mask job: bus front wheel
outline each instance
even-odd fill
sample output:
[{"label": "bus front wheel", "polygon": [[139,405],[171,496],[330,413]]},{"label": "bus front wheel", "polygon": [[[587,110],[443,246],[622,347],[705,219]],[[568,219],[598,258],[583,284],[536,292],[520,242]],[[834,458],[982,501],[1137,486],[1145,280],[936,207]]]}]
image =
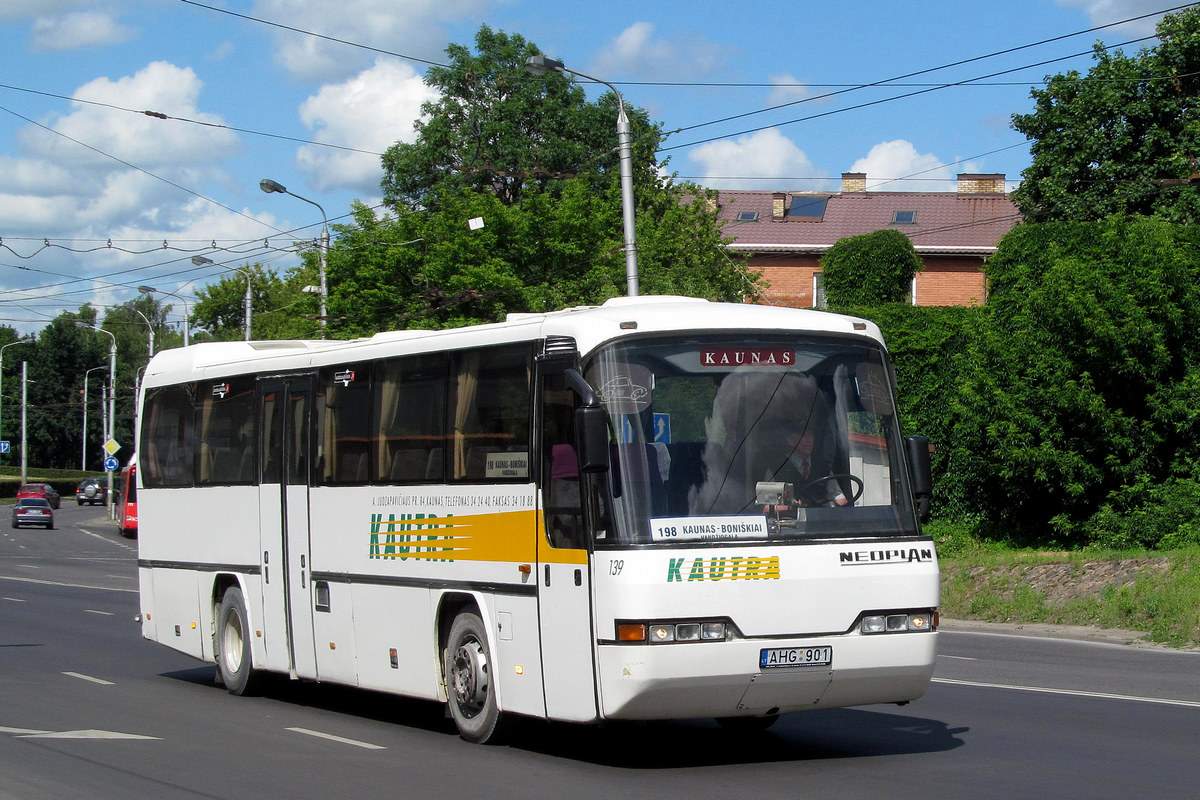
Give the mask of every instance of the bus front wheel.
[{"label": "bus front wheel", "polygon": [[497,740],[502,717],[496,699],[496,688],[491,655],[483,622],[477,614],[468,612],[457,615],[450,630],[444,655],[444,672],[450,712],[462,738],[468,742],[483,743]]},{"label": "bus front wheel", "polygon": [[217,625],[214,637],[214,649],[219,676],[229,692],[235,695],[248,694],[253,685],[254,679],[248,618],[243,597],[239,588],[231,586],[224,594],[218,610]]}]

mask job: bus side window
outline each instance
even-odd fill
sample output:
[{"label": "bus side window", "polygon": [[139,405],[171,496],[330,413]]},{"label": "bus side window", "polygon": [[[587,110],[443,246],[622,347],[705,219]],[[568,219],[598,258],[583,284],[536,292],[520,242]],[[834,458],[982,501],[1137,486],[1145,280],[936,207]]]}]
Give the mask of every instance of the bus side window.
[{"label": "bus side window", "polygon": [[551,375],[543,380],[542,426],[542,481],[546,532],[552,546],[563,548],[586,548],[586,535],[583,517],[577,455],[575,447],[575,396],[566,386],[562,375]]}]

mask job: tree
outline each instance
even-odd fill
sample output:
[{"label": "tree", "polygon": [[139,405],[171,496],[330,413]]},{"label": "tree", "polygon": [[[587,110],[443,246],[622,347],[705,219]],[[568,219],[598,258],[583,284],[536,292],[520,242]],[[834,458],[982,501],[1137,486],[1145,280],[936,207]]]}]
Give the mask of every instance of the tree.
[{"label": "tree", "polygon": [[1200,187],[1188,180],[1200,174],[1200,106],[1200,7],[1165,16],[1157,26],[1159,44],[1130,57],[1095,46],[1095,64],[1085,77],[1074,71],[1051,77],[1045,88],[1032,90],[1035,112],[1013,116],[1013,127],[1031,140],[1032,163],[1023,173],[1023,181],[1012,197],[1028,220],[1100,220],[1114,213],[1153,214],[1179,223],[1200,221]]},{"label": "tree", "polygon": [[[437,209],[439,194],[454,194],[461,189],[490,192],[507,205],[519,203],[530,185],[553,193],[567,177],[590,177],[600,189],[619,171],[615,137],[617,108],[615,97],[609,92],[596,104],[589,104],[582,89],[560,72],[534,77],[525,68],[526,59],[541,52],[518,35],[499,32],[483,25],[475,37],[476,53],[457,43],[448,46],[449,66],[429,68],[424,81],[440,91],[440,100],[423,105],[423,119],[416,123],[417,141],[392,145],[383,155],[385,201],[397,209]],[[661,129],[648,123],[646,112],[634,109],[628,114],[634,133],[634,163],[640,167],[637,182],[652,180],[656,166],[653,155],[661,140]]]},{"label": "tree", "polygon": [[1181,470],[1190,476],[1200,436],[1200,232],[1155,218],[1113,218],[1099,222],[1064,222],[1020,225],[1006,236],[986,269],[992,291],[968,359],[954,414],[957,421],[952,456],[963,501],[1009,536],[1080,543],[1092,514],[1133,486],[1168,483]]},{"label": "tree", "polygon": [[840,308],[856,305],[871,305],[902,302],[910,292],[914,275],[923,268],[923,263],[908,237],[896,230],[880,230],[873,233],[844,238],[835,243],[820,260],[827,301],[831,307]]},{"label": "tree", "polygon": [[[476,37],[476,54],[457,44],[448,48],[451,65],[430,70],[427,81],[442,92],[439,102],[426,104],[415,143],[396,143],[384,156],[384,192],[392,211],[381,214],[356,206],[353,224],[336,227],[338,238],[328,257],[330,336],[365,335],[387,328],[436,327],[495,321],[509,312],[537,312],[602,301],[625,293],[625,260],[616,130],[617,100],[612,92],[589,104],[581,88],[562,73],[530,76],[523,65],[539,49],[519,36],[494,32],[485,25]],[[758,296],[760,277],[740,267],[719,233],[714,200],[703,189],[664,178],[655,154],[662,134],[642,110],[632,109],[635,211],[641,287],[646,293],[678,293],[731,301]]]},{"label": "tree", "polygon": [[[317,338],[320,330],[318,315],[319,306],[315,295],[304,291],[304,287],[318,284],[315,252],[306,254],[304,265],[291,271],[284,278],[260,264],[246,265],[242,268],[250,273],[252,325],[251,338],[261,340]],[[228,275],[197,290],[198,301],[192,307],[192,323],[202,328],[216,341],[234,341],[244,338],[246,275],[240,271],[231,271]]]}]

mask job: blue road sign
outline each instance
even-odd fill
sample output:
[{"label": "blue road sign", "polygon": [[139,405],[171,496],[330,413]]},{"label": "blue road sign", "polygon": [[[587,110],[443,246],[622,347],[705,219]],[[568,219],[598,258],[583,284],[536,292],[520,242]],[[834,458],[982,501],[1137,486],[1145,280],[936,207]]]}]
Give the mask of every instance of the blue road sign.
[{"label": "blue road sign", "polygon": [[10,441],[6,440],[0,440],[0,454],[9,454],[11,451],[11,445]]},{"label": "blue road sign", "polygon": [[119,460],[114,456],[108,456],[104,462],[104,467],[106,471],[117,471],[119,468]]}]

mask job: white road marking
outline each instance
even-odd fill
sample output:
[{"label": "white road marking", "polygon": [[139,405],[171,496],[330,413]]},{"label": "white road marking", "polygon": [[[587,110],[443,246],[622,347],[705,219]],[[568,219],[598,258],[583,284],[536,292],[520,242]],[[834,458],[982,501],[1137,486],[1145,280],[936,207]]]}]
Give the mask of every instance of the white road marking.
[{"label": "white road marking", "polygon": [[63,674],[72,677],[91,682],[102,685],[115,685],[113,682],[79,673],[67,671],[62,673]]},{"label": "white road marking", "polygon": [[0,581],[4,580],[65,587],[105,591],[112,591],[134,593],[138,592],[138,588],[123,588],[109,587],[53,581],[38,579],[20,577],[4,576],[0,576]]},{"label": "white road marking", "polygon": [[43,732],[19,736],[18,738],[71,739],[127,740],[157,740],[161,737],[158,737],[93,729],[56,732]]},{"label": "white road marking", "polygon": [[115,616],[114,612],[101,611],[99,610],[85,609],[85,613],[95,614],[109,616]]},{"label": "white road marking", "polygon": [[938,658],[950,659],[955,660],[974,661],[979,660],[971,657],[951,656],[952,655],[939,654]]},{"label": "white road marking", "polygon": [[933,682],[937,683],[985,688],[1009,689],[1010,690],[1106,699],[1121,700],[1137,702],[1200,708],[1200,701],[1179,700],[1166,698],[1159,698],[1075,690],[989,683],[941,678],[932,678]]},{"label": "white road marking", "polygon": [[377,750],[387,749],[386,747],[356,740],[346,738],[308,729],[296,727],[291,727],[286,730],[350,745],[366,749]]},{"label": "white road marking", "polygon": [[3,597],[4,600],[8,601],[21,603],[26,602],[26,600],[19,598],[7,597]]}]

